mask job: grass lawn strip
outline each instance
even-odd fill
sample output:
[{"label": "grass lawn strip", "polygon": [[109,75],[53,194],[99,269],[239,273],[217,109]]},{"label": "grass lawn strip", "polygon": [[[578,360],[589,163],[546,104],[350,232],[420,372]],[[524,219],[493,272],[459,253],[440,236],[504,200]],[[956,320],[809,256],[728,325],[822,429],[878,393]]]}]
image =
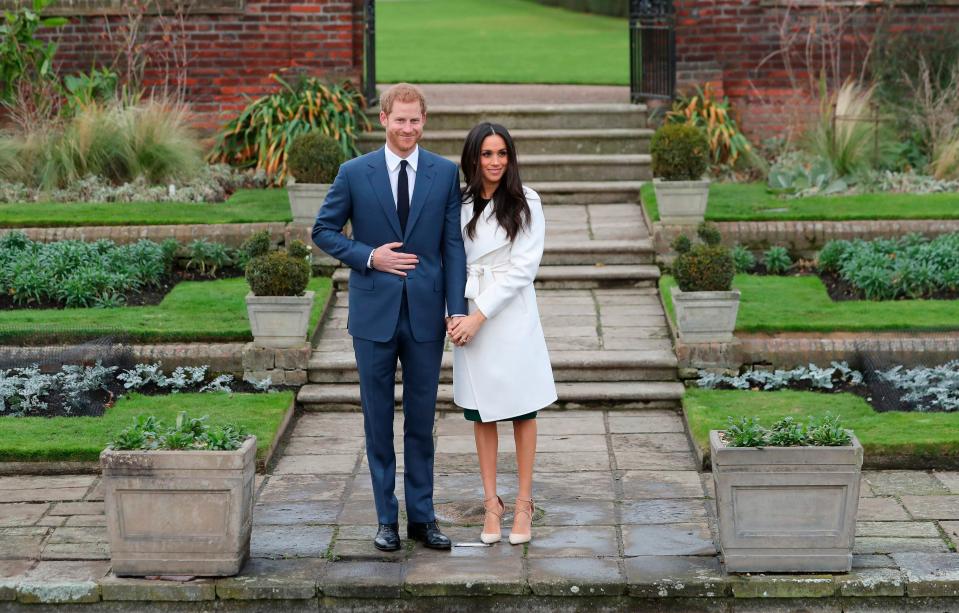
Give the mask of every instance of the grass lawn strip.
[{"label": "grass lawn strip", "polygon": [[[581,13],[537,4],[528,0],[405,0],[401,2],[384,2],[377,5],[377,75],[381,82],[460,83],[550,83],[627,85],[629,81],[628,19]],[[482,59],[478,60],[474,51],[482,49]]]},{"label": "grass lawn strip", "polygon": [[[814,276],[790,277],[747,275],[737,275],[732,286],[742,292],[736,327],[737,332],[826,332],[845,331],[852,332],[875,331],[942,331],[959,329],[959,300],[831,301],[821,280]],[[660,289],[670,317],[675,323],[675,317],[670,288],[676,285],[673,277],[665,275],[660,279]]]},{"label": "grass lawn strip", "polygon": [[[93,308],[63,309],[21,309],[0,312],[0,342],[19,344],[37,344],[36,338],[41,338],[43,344],[74,342],[112,335],[143,343],[172,342],[231,342],[252,340],[245,300],[249,288],[243,277],[203,282],[184,282],[177,284],[159,305],[99,309]],[[332,281],[326,277],[312,278],[307,288],[316,292],[309,330],[315,328],[329,298]]]},{"label": "grass lawn strip", "polygon": [[708,390],[693,388],[687,390],[683,402],[691,434],[698,446],[708,454],[709,447],[708,434],[710,430],[724,430],[727,426],[727,416],[752,416],[768,427],[783,416],[802,418],[830,413],[841,416],[843,424],[854,431],[863,446],[867,465],[873,466],[913,468],[933,466],[955,466],[959,461],[959,413],[927,412],[877,412],[862,398],[850,393],[832,394],[783,390],[774,392],[735,390]]},{"label": "grass lawn strip", "polygon": [[0,461],[97,461],[100,452],[116,433],[128,426],[138,414],[152,414],[168,424],[173,423],[179,411],[187,411],[191,417],[209,416],[208,423],[238,423],[257,436],[257,458],[262,459],[274,438],[293,399],[293,391],[260,394],[188,393],[154,396],[145,396],[134,393],[122,398],[101,417],[0,417]]},{"label": "grass lawn strip", "polygon": [[[764,221],[809,220],[833,221],[883,219],[959,219],[959,193],[918,194],[898,193],[880,193],[840,196],[817,196],[785,200],[767,192],[764,183],[711,183],[705,219],[712,221]],[[641,189],[641,200],[648,214],[654,222],[660,219],[653,183],[645,183]]]},{"label": "grass lawn strip", "polygon": [[288,222],[292,220],[286,189],[248,189],[236,191],[225,203],[210,203],[140,202],[128,203],[55,203],[51,202],[33,203],[0,204],[0,228],[100,226],[217,224],[276,222]]}]

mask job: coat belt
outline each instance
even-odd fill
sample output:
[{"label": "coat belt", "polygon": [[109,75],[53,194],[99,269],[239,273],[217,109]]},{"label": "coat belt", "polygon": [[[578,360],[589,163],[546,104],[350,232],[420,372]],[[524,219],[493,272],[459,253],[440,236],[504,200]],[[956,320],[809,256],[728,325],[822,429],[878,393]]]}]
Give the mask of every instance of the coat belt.
[{"label": "coat belt", "polygon": [[494,273],[504,273],[509,271],[510,267],[508,261],[503,263],[491,265],[479,265],[471,264],[467,266],[467,272],[468,276],[465,291],[465,298],[475,300],[479,295],[479,281],[481,276],[487,284],[491,284],[495,282]]}]

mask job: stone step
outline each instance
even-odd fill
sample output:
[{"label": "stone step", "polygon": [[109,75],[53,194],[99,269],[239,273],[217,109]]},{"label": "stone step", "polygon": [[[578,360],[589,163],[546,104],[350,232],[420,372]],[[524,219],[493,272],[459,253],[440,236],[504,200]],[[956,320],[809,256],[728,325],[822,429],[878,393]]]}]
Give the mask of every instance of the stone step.
[{"label": "stone step", "polygon": [[[587,408],[628,409],[652,409],[675,408],[680,405],[684,390],[682,383],[672,381],[656,381],[652,382],[605,382],[583,383],[557,383],[558,401],[551,407],[564,409]],[[301,387],[296,400],[304,410],[313,411],[360,410],[360,389],[358,384],[308,384]],[[453,403],[452,384],[440,384],[437,399],[437,408],[443,410],[458,410]],[[402,397],[402,384],[395,387],[395,401],[400,404]]]},{"label": "stone step", "polygon": [[[657,381],[672,380],[677,376],[677,359],[671,350],[648,350],[644,351],[558,351],[550,354],[554,377],[557,382],[589,382]],[[326,352],[314,351],[309,364],[309,381],[313,383],[355,383],[359,381],[353,352]],[[452,381],[452,371],[453,357],[451,351],[443,354],[441,381],[448,383]],[[397,380],[402,380],[398,371]]]},{"label": "stone step", "polygon": [[548,240],[542,261],[542,266],[597,265],[653,264],[655,260],[655,252],[651,239],[637,239],[635,240]]},{"label": "stone step", "polygon": [[524,183],[538,192],[545,206],[564,205],[615,204],[638,203],[640,199],[640,190],[644,181],[527,181],[524,176]]},{"label": "stone step", "polygon": [[[523,182],[531,185],[537,182],[546,182],[563,181],[567,182],[588,181],[641,181],[651,179],[651,157],[647,154],[588,155],[570,154],[530,155],[520,154],[519,161]],[[458,156],[447,156],[453,163],[458,162]]]},{"label": "stone step", "polygon": [[[660,276],[659,267],[649,264],[634,264],[636,265],[556,266],[540,266],[534,286],[539,289],[587,289],[625,287],[654,287]],[[348,286],[349,270],[341,267],[335,271],[332,277],[335,290],[346,290]]]},{"label": "stone step", "polygon": [[[480,122],[490,122],[502,124],[510,130],[579,129],[603,129],[608,128],[631,129],[647,128],[647,109],[645,105],[620,104],[570,104],[566,105],[486,105],[464,106],[435,106],[428,108],[426,130],[437,131],[468,131]],[[371,117],[371,123],[378,125],[380,120]]]},{"label": "stone step", "polygon": [[[529,130],[519,129],[510,131],[520,155],[541,154],[643,154],[649,152],[649,143],[653,130],[642,128],[625,129],[619,128],[575,130],[574,129],[551,129]],[[460,157],[468,130],[432,130],[429,124],[420,143],[425,149],[443,155]],[[385,139],[383,129],[368,133],[363,133],[358,140],[358,148],[365,153],[382,147]]]},{"label": "stone step", "polygon": [[[642,238],[633,240],[548,240],[542,262],[542,266],[607,265],[654,264],[655,252],[651,239]],[[318,249],[313,245],[313,267],[333,268],[337,266],[338,262]]]}]

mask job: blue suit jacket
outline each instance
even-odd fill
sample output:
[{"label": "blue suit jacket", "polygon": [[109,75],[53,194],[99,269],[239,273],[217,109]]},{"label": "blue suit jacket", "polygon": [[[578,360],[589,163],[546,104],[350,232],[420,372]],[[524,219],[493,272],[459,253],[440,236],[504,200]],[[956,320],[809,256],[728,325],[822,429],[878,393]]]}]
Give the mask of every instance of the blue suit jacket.
[{"label": "blue suit jacket", "polygon": [[[407,293],[411,328],[414,338],[420,342],[441,340],[446,336],[445,313],[464,314],[468,312],[465,298],[466,260],[460,225],[461,195],[456,164],[421,148],[405,235],[401,235],[399,219],[388,176],[384,148],[351,160],[342,165],[317,216],[312,232],[312,239],[320,249],[350,266],[348,331],[355,337],[380,342],[390,341],[396,329],[404,285]],[[390,242],[403,242],[400,251],[417,255],[420,263],[404,277],[367,268],[368,257],[374,248]],[[348,220],[352,222],[352,240],[340,234]]]}]

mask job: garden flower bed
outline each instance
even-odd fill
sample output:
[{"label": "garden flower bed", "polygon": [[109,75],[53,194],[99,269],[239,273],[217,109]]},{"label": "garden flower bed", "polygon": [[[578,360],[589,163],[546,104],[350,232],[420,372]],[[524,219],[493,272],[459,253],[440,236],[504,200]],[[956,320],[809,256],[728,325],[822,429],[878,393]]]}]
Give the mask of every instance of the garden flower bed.
[{"label": "garden flower bed", "polygon": [[[23,345],[68,343],[94,339],[104,336],[120,337],[131,342],[153,343],[164,342],[227,342],[252,340],[245,298],[250,288],[243,277],[210,281],[180,282],[155,306],[126,306],[106,308],[26,309],[0,311],[0,343]],[[309,329],[313,330],[319,321],[330,295],[331,281],[326,277],[311,278],[308,289],[316,293]]]},{"label": "garden flower bed", "polygon": [[691,437],[704,464],[708,466],[709,430],[723,430],[728,426],[727,417],[733,414],[755,418],[767,426],[787,416],[802,418],[809,416],[818,417],[828,414],[840,416],[845,426],[855,432],[865,450],[864,468],[922,468],[959,469],[959,412],[876,412],[863,398],[850,393],[825,394],[808,391],[790,391],[709,390],[692,388],[687,390],[683,403]]}]

